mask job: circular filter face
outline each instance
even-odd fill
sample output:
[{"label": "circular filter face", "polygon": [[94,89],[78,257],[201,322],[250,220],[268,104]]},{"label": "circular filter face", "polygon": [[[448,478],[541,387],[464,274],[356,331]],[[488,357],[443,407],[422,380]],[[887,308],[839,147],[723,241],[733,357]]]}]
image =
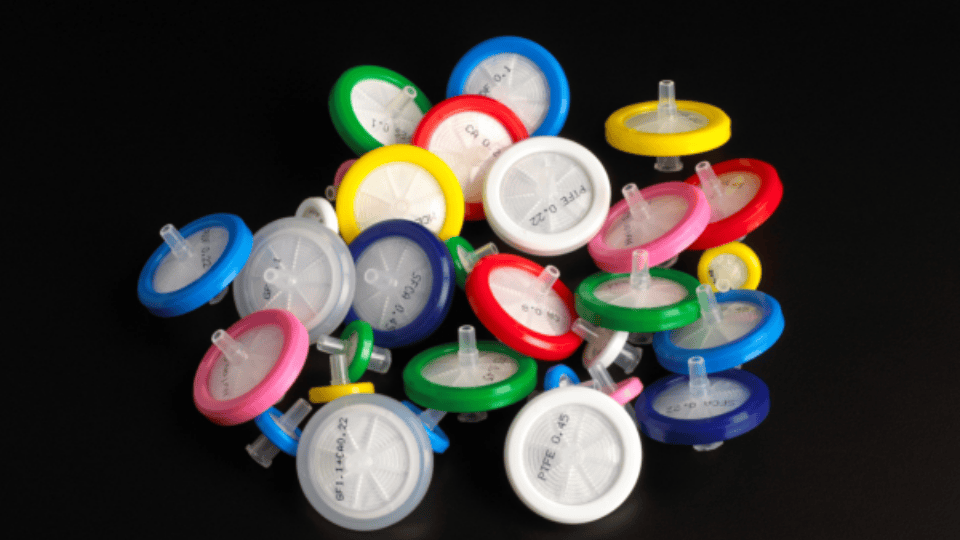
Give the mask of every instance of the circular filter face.
[{"label": "circular filter face", "polygon": [[581,222],[591,208],[593,201],[593,182],[579,162],[566,155],[552,152],[538,152],[522,158],[507,170],[499,190],[500,202],[508,218],[524,230],[541,234],[559,233],[568,230]]},{"label": "circular filter face", "polygon": [[570,313],[561,297],[552,288],[538,300],[532,293],[537,282],[537,276],[518,268],[504,266],[493,269],[489,276],[489,286],[495,300],[514,321],[538,333],[550,336],[560,336],[569,332],[571,321]]},{"label": "circular filter face", "polygon": [[477,94],[492,98],[508,106],[521,120],[529,133],[534,133],[543,122],[548,112],[550,101],[550,89],[545,75],[537,65],[525,56],[515,53],[500,53],[488,57],[481,61],[469,75],[463,89],[464,94]]},{"label": "circular filter face", "polygon": [[545,392],[530,402],[518,413],[507,435],[505,454],[506,468],[511,485],[525,504],[543,517],[562,523],[583,523],[599,519],[616,509],[631,492],[639,476],[641,452],[638,434],[628,415],[614,400],[594,390],[573,386],[559,388]]},{"label": "circular filter face", "polygon": [[446,118],[438,125],[425,147],[442,159],[456,175],[462,189],[466,203],[482,203],[482,183],[492,164],[504,149],[514,143],[510,134],[500,121],[489,115],[475,111],[468,111],[454,114]]},{"label": "circular filter face", "polygon": [[400,109],[393,114],[389,110],[390,103],[403,98],[400,94],[409,91],[386,81],[372,78],[362,80],[352,87],[350,95],[351,106],[359,122],[371,136],[384,145],[409,143],[412,135],[423,114],[415,101],[411,99]]},{"label": "circular filter face", "polygon": [[449,354],[443,355],[424,365],[421,371],[423,378],[432,383],[447,387],[467,388],[483,386],[499,383],[514,375],[518,370],[517,361],[508,355],[492,351],[486,351],[480,350],[476,366],[472,369],[460,365],[458,354]]},{"label": "circular filter face", "polygon": [[384,528],[400,520],[415,509],[425,493],[432,475],[432,449],[419,419],[398,402],[384,396],[366,394],[347,396],[333,401],[317,412],[304,429],[297,455],[297,469],[301,486],[307,499],[323,517],[340,526],[355,530],[372,530]]},{"label": "circular filter face", "polygon": [[284,344],[284,334],[280,327],[271,325],[257,327],[234,338],[246,351],[249,357],[239,365],[231,365],[222,354],[215,362],[209,376],[207,384],[210,395],[215,401],[228,401],[245,394],[266,378],[277,362]]},{"label": "circular filter face", "polygon": [[656,110],[642,113],[628,118],[623,122],[625,126],[634,130],[647,133],[682,133],[696,130],[706,126],[709,122],[708,118],[697,112],[679,109],[672,119],[661,121],[659,114]]},{"label": "circular filter face", "polygon": [[235,283],[234,299],[241,317],[262,309],[279,308],[292,312],[307,328],[313,342],[321,335],[330,333],[342,323],[349,309],[356,285],[353,260],[347,247],[340,237],[319,223],[302,218],[283,218],[267,225],[255,235],[254,246],[250,259]]},{"label": "circular filter face", "polygon": [[718,376],[709,377],[709,388],[706,396],[697,396],[691,393],[688,384],[675,384],[659,394],[653,402],[652,407],[656,412],[669,418],[687,420],[696,420],[714,417],[728,413],[746,403],[751,394],[749,388],[736,381]]},{"label": "circular filter face", "polygon": [[722,185],[723,197],[719,199],[715,197],[710,198],[711,211],[710,224],[732,215],[744,208],[756,195],[761,184],[761,180],[759,176],[753,173],[744,171],[737,171],[718,175],[718,179]]},{"label": "circular filter face", "polygon": [[440,185],[431,173],[421,166],[409,162],[393,161],[378,167],[365,177],[358,187],[354,203],[354,218],[359,229],[363,230],[379,222],[389,219],[405,219],[419,223],[435,234],[439,233],[446,219],[447,202]]},{"label": "circular filter face", "polygon": [[763,317],[763,310],[758,306],[749,302],[734,301],[719,303],[718,307],[721,311],[722,319],[718,324],[705,324],[703,317],[688,325],[671,331],[670,338],[674,344],[685,349],[707,349],[721,346],[736,340],[746,335],[755,329]]},{"label": "circular filter face", "polygon": [[713,258],[708,266],[708,271],[712,285],[713,284],[725,282],[732,289],[740,289],[747,282],[750,272],[745,262],[739,257],[733,254],[728,253],[724,253]]},{"label": "circular filter face", "polygon": [[183,261],[176,258],[172,253],[168,253],[163,257],[154,274],[152,282],[154,290],[158,293],[167,293],[179,290],[194,282],[206,273],[222,255],[228,243],[229,237],[227,229],[223,227],[215,226],[200,230],[184,238],[198,256],[188,258]]},{"label": "circular filter face", "polygon": [[664,195],[647,201],[650,206],[650,219],[634,220],[629,212],[625,212],[614,221],[609,227],[604,230],[604,242],[613,248],[623,249],[641,246],[661,237],[676,226],[686,214],[688,210],[687,201],[681,197],[672,195]]},{"label": "circular filter face", "polygon": [[594,289],[594,294],[598,299],[611,305],[629,308],[651,308],[662,307],[675,304],[683,300],[688,296],[689,292],[682,284],[670,279],[651,276],[650,283],[648,290],[638,293],[631,288],[629,275],[627,277],[605,281]]},{"label": "circular filter face", "polygon": [[404,237],[395,236],[376,241],[365,249],[356,262],[358,280],[356,294],[353,301],[353,308],[359,319],[366,321],[376,330],[392,331],[406,326],[422,312],[430,296],[434,279],[430,262],[425,252],[416,242]]}]

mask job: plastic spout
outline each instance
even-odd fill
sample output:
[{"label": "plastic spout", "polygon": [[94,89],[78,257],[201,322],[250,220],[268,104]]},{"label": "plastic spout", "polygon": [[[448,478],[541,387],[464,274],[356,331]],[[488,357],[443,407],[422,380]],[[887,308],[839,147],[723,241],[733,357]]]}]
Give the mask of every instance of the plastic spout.
[{"label": "plastic spout", "polygon": [[642,196],[636,184],[630,183],[623,187],[621,191],[626,202],[632,219],[636,221],[648,220],[651,216],[651,211],[650,206]]},{"label": "plastic spout", "polygon": [[600,391],[609,396],[615,392],[617,388],[616,385],[610,376],[606,368],[601,365],[595,363],[588,367],[588,371],[591,375],[594,386],[595,389]]},{"label": "plastic spout", "polygon": [[[695,171],[698,176],[700,181],[701,189],[710,201],[723,197],[723,188],[722,184],[712,168],[711,164],[707,161],[701,161],[695,167]],[[711,204],[712,207],[717,206],[716,204]]]},{"label": "plastic spout", "polygon": [[649,253],[644,249],[637,249],[632,251],[630,282],[631,289],[639,295],[645,294],[650,286],[651,280],[651,276],[649,268]]},{"label": "plastic spout", "polygon": [[476,263],[482,258],[489,255],[493,255],[499,253],[497,246],[494,243],[490,242],[471,252],[459,246],[457,249],[461,264],[467,273],[471,272]]},{"label": "plastic spout", "polygon": [[212,343],[221,351],[228,365],[235,366],[241,365],[249,360],[249,355],[243,345],[234,339],[225,330],[219,329],[213,333],[211,339]]},{"label": "plastic spout", "polygon": [[479,358],[479,352],[476,345],[476,339],[474,326],[469,325],[464,325],[459,328],[458,335],[458,350],[457,354],[461,371],[467,371],[472,374],[476,372]]},{"label": "plastic spout", "polygon": [[176,228],[171,224],[167,224],[161,228],[160,233],[161,237],[170,249],[175,258],[179,261],[184,261],[196,255],[193,250]]},{"label": "plastic spout", "polygon": [[689,391],[692,396],[698,398],[706,398],[709,394],[709,381],[705,367],[705,362],[703,356],[693,356],[688,361],[689,383]]},{"label": "plastic spout", "polygon": [[533,295],[538,301],[546,296],[550,292],[555,282],[559,279],[560,273],[558,268],[552,265],[547,265],[542,271],[537,278],[534,287]]},{"label": "plastic spout", "polygon": [[701,284],[695,289],[700,307],[701,316],[704,320],[705,324],[713,326],[719,323],[723,317],[717,301],[710,285],[706,284]]},{"label": "plastic spout", "polygon": [[264,271],[263,276],[264,281],[269,284],[274,285],[283,289],[287,289],[295,286],[297,282],[296,276],[292,273],[286,270],[278,268],[269,268]]},{"label": "plastic spout", "polygon": [[[661,126],[674,124],[677,119],[677,109],[675,97],[675,83],[671,80],[662,80],[659,84],[659,97],[657,109],[658,124]],[[657,157],[654,168],[659,171],[664,172],[676,172],[682,170],[682,163],[679,157],[675,156]]]},{"label": "plastic spout", "polygon": [[382,273],[375,269],[369,268],[364,273],[364,281],[368,284],[380,289],[395,288],[399,282],[394,278],[385,273]]},{"label": "plastic spout", "polygon": [[419,414],[419,417],[424,426],[428,431],[433,430],[446,415],[446,412],[433,409],[426,409]]},{"label": "plastic spout", "polygon": [[387,104],[386,111],[392,118],[396,118],[400,113],[411,101],[417,97],[418,93],[412,86],[405,86],[396,97]]},{"label": "plastic spout", "polygon": [[329,354],[341,354],[346,351],[346,347],[344,343],[341,339],[331,336],[325,335],[321,335],[317,342],[316,348],[320,351]]},{"label": "plastic spout", "polygon": [[[306,400],[300,398],[287,412],[275,420],[277,426],[292,438],[299,439],[296,430],[301,421],[309,414],[312,408]],[[262,433],[252,444],[246,446],[246,451],[257,463],[266,468],[270,467],[273,460],[279,452],[279,448]]]},{"label": "plastic spout", "polygon": [[621,367],[626,375],[633,372],[639,363],[642,357],[642,350],[626,344],[615,360],[614,363]]},{"label": "plastic spout", "polygon": [[330,354],[331,380],[331,385],[335,386],[340,385],[345,385],[351,382],[349,379],[348,374],[346,357],[342,354]]}]

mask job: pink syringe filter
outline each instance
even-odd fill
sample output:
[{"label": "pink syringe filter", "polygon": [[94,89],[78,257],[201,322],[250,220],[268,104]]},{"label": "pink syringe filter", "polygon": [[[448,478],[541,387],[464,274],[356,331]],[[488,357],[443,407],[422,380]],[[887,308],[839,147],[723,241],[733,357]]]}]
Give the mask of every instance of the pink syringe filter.
[{"label": "pink syringe filter", "polygon": [[651,267],[669,260],[692,244],[704,230],[709,222],[711,210],[706,197],[702,191],[682,182],[663,182],[637,191],[635,184],[629,184],[623,188],[625,198],[612,207],[600,232],[588,243],[588,251],[600,269],[612,273],[625,273],[631,270],[631,251],[640,248],[647,250]]},{"label": "pink syringe filter", "polygon": [[214,335],[212,345],[202,359],[194,380],[194,402],[200,412],[214,423],[221,425],[235,425],[255,418],[281,399],[296,379],[304,365],[309,347],[309,336],[303,324],[288,311],[276,309],[269,309],[252,313],[237,322],[225,331],[219,330]]}]

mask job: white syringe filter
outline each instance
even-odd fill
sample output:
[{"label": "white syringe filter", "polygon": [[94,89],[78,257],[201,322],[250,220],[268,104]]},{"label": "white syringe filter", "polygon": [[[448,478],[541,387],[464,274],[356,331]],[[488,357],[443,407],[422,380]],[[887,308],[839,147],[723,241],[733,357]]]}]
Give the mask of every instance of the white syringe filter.
[{"label": "white syringe filter", "polygon": [[329,200],[319,197],[313,197],[305,199],[300,205],[295,213],[295,217],[310,219],[317,221],[335,233],[339,235],[339,226],[335,210]]},{"label": "white syringe filter", "polygon": [[524,406],[514,419],[507,434],[504,455],[506,470],[511,486],[525,505],[540,516],[555,522],[573,524],[594,521],[614,511],[629,496],[639,477],[642,455],[638,431],[624,408],[602,393],[577,386],[569,386],[544,392]]},{"label": "white syringe filter", "polygon": [[581,318],[577,318],[571,326],[571,330],[587,342],[583,356],[584,366],[588,369],[592,366],[598,364],[605,368],[615,363],[622,368],[626,374],[631,373],[639,363],[642,356],[642,350],[627,344],[630,333],[622,331],[615,331],[598,327]]}]

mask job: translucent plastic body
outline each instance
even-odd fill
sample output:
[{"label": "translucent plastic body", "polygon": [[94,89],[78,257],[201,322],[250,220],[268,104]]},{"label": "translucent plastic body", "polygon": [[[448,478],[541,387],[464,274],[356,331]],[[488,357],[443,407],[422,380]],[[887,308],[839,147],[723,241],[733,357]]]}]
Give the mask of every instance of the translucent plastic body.
[{"label": "translucent plastic body", "polygon": [[309,336],[302,324],[288,310],[268,309],[255,312],[231,325],[227,330],[217,330],[210,339],[213,343],[201,361],[194,379],[193,392],[194,402],[200,412],[213,422],[222,425],[235,425],[255,418],[281,399],[299,375],[305,362],[309,345]]},{"label": "translucent plastic body", "polygon": [[426,433],[419,419],[402,404],[388,397],[374,394],[362,394],[340,398],[321,408],[304,428],[297,456],[297,471],[301,486],[308,501],[323,517],[339,526],[354,530],[378,530],[400,521],[417,507],[426,492],[433,472],[433,453]]},{"label": "translucent plastic body", "polygon": [[366,176],[358,188],[354,204],[354,215],[358,226],[361,230],[386,219],[407,219],[421,224],[435,234],[439,232],[446,218],[446,203],[443,192],[431,174],[424,168],[412,163],[396,161],[382,165]]},{"label": "translucent plastic body", "polygon": [[468,77],[464,86],[464,93],[477,94],[493,98],[509,107],[523,122],[528,132],[534,134],[546,117],[550,102],[550,90],[545,75],[537,65],[525,56],[513,53],[501,53],[482,60]]},{"label": "translucent plastic body", "polygon": [[695,168],[697,174],[700,179],[700,184],[710,204],[711,210],[710,224],[733,215],[744,208],[757,194],[761,181],[759,175],[744,171],[738,171],[721,174],[718,178],[709,163],[704,161],[697,164]]},{"label": "translucent plastic body", "polygon": [[301,398],[297,400],[286,413],[280,414],[278,410],[274,408],[269,409],[255,419],[258,426],[263,433],[252,443],[246,446],[246,450],[253,460],[265,468],[269,468],[277,454],[281,451],[295,457],[301,432],[297,427],[304,418],[311,412],[312,408],[307,401]]},{"label": "translucent plastic body", "polygon": [[446,162],[457,176],[467,204],[482,203],[482,188],[483,182],[492,164],[504,149],[514,143],[508,131],[497,119],[481,112],[463,112],[449,116],[437,126],[425,147]]},{"label": "translucent plastic body", "polygon": [[560,336],[570,331],[571,317],[567,307],[557,292],[552,289],[552,282],[559,278],[559,270],[555,275],[546,269],[541,276],[535,276],[518,268],[504,267],[492,271],[490,277],[490,288],[495,299],[511,318],[518,323],[539,333],[551,336]]},{"label": "translucent plastic body", "polygon": [[615,363],[623,369],[624,373],[629,374],[636,368],[642,357],[642,350],[627,344],[629,333],[622,331],[614,331],[597,327],[582,319],[578,318],[572,325],[572,330],[587,342],[583,356],[584,366],[589,368],[596,363],[605,368]]},{"label": "translucent plastic body", "polygon": [[689,190],[683,182],[664,182],[639,190],[635,184],[628,184],[622,189],[623,199],[611,208],[600,233],[589,241],[589,252],[600,269],[610,272],[628,272],[630,263],[630,253],[635,249],[642,248],[648,252],[651,267],[667,262],[696,241],[708,224],[710,212],[709,204],[703,192],[697,189]]},{"label": "translucent plastic body", "polygon": [[340,355],[345,359],[348,365],[348,376],[351,381],[357,381],[368,370],[382,374],[388,371],[392,363],[392,352],[388,349],[375,346],[372,330],[368,322],[358,320],[350,323],[344,331],[340,339],[330,336],[321,336],[317,343],[318,350],[334,355]]},{"label": "translucent plastic body", "polygon": [[384,80],[366,79],[355,84],[350,93],[351,106],[359,122],[371,136],[384,145],[409,143],[411,137],[423,114],[414,101],[418,93],[411,85],[401,88]]},{"label": "translucent plastic body", "polygon": [[419,315],[426,305],[433,283],[434,278],[427,255],[415,241],[401,237],[389,237],[376,242],[366,249],[356,261],[356,266],[359,277],[353,308],[359,318],[368,322],[376,329],[392,331],[405,327]]},{"label": "translucent plastic body", "polygon": [[352,256],[341,238],[317,221],[301,218],[283,218],[267,225],[258,231],[254,238],[254,247],[248,263],[235,281],[234,299],[239,313],[243,316],[262,309],[281,308],[291,312],[308,328],[312,341],[316,341],[321,335],[328,334],[343,322],[354,296],[356,277]]},{"label": "translucent plastic body", "polygon": [[220,227],[213,227],[199,231],[183,238],[172,225],[168,225],[160,232],[166,244],[172,248],[170,254],[163,259],[153,276],[153,287],[159,294],[179,290],[200,278],[220,257],[229,240],[226,228]]},{"label": "translucent plastic body", "polygon": [[632,490],[639,476],[642,455],[638,433],[631,418],[620,405],[599,392],[577,386],[568,386],[544,392],[532,400],[517,414],[507,434],[504,459],[510,484],[524,504],[541,516],[559,523],[585,523],[601,518],[619,507]]}]

